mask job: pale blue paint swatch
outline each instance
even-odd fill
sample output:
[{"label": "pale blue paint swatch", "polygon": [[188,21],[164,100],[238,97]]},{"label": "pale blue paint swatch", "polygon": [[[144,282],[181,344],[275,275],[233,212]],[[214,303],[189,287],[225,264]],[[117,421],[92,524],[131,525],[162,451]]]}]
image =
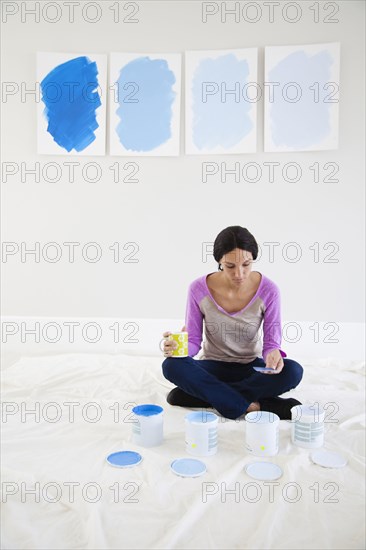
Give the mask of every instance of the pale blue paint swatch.
[{"label": "pale blue paint swatch", "polygon": [[47,130],[59,146],[69,152],[73,149],[80,152],[90,145],[96,138],[94,132],[99,126],[96,119],[96,109],[101,106],[101,100],[98,91],[94,91],[98,86],[97,76],[98,72],[96,63],[84,56],[70,60],[57,66],[47,74],[41,83],[42,100],[45,104],[44,115],[48,122]]},{"label": "pale blue paint swatch", "polygon": [[121,69],[118,81],[118,100],[119,106],[117,111],[120,121],[116,129],[120,143],[128,150],[139,152],[151,151],[165,143],[171,138],[172,132],[171,128],[173,112],[172,107],[176,94],[173,89],[176,79],[173,71],[169,69],[167,61],[163,59],[151,59],[147,57],[141,57],[130,62]]},{"label": "pale blue paint swatch", "polygon": [[[201,61],[194,74],[192,84],[192,139],[197,149],[212,149],[218,146],[229,149],[236,145],[252,131],[253,123],[249,115],[253,105],[243,97],[243,88],[247,82],[249,71],[248,61],[244,60],[238,60],[234,54],[227,54],[214,59],[208,58]],[[240,94],[229,94],[228,90],[235,90],[235,86]]]},{"label": "pale blue paint swatch", "polygon": [[[329,52],[324,51],[312,56],[307,55],[304,51],[297,51],[280,61],[269,73],[269,82],[281,84],[273,87],[274,100],[270,108],[271,130],[273,143],[277,146],[288,146],[296,149],[305,148],[318,144],[324,140],[330,133],[330,108],[332,104],[324,102],[324,98],[332,89],[325,92],[322,86],[330,81],[331,67],[333,60]],[[293,103],[285,98],[294,99],[298,93],[293,86],[288,87],[286,92],[282,86],[294,81],[302,92],[299,101]],[[319,102],[315,101],[314,91],[308,88],[315,83],[319,83]]]}]

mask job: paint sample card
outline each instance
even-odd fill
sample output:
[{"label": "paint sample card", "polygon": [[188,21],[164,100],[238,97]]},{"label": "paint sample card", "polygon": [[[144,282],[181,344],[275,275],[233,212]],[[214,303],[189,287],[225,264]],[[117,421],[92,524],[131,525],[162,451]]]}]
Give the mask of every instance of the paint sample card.
[{"label": "paint sample card", "polygon": [[39,154],[72,155],[105,155],[106,88],[107,66],[107,56],[96,54],[72,54],[40,52],[37,55],[37,79],[40,89],[40,98],[37,108],[37,150]]},{"label": "paint sample card", "polygon": [[217,51],[192,51],[186,52],[185,62],[186,86],[186,145],[185,150],[187,154],[235,154],[256,152],[256,122],[257,104],[261,96],[261,92],[257,83],[257,47],[248,49]]},{"label": "paint sample card", "polygon": [[181,93],[181,54],[138,54],[112,53],[110,57],[110,90],[109,94],[110,112],[110,154],[128,156],[179,156],[180,109]]},{"label": "paint sample card", "polygon": [[265,152],[294,151],[329,150],[338,148],[339,81],[340,63],[340,43],[334,43],[297,46],[265,47],[265,144],[264,148]]}]

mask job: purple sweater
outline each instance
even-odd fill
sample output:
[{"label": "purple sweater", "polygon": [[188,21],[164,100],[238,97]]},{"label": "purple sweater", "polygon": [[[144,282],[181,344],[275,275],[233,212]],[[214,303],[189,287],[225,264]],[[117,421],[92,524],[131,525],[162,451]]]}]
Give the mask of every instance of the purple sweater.
[{"label": "purple sweater", "polygon": [[[280,349],[281,343],[281,328],[280,293],[277,285],[261,273],[261,279],[257,292],[245,308],[238,312],[228,313],[216,303],[206,283],[207,274],[198,278],[191,283],[189,287],[185,320],[185,324],[189,337],[189,356],[195,356],[199,353],[203,340],[202,351],[198,359],[211,359],[229,362],[248,363],[261,356],[265,360],[269,351],[279,349],[282,357],[288,356]],[[263,335],[260,328],[263,320]]]}]

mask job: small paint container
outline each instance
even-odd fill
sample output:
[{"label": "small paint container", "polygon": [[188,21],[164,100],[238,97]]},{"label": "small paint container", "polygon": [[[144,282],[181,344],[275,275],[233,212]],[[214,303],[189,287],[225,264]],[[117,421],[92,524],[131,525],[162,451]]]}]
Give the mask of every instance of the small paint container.
[{"label": "small paint container", "polygon": [[245,414],[246,430],[246,448],[248,452],[256,456],[273,456],[277,454],[279,449],[279,424],[280,420],[279,416],[271,412],[259,410]]},{"label": "small paint container", "polygon": [[174,340],[178,345],[177,349],[173,350],[172,355],[172,357],[186,357],[189,355],[188,352],[188,332],[185,331],[181,332],[171,333],[168,338],[170,340]]},{"label": "small paint container", "polygon": [[153,404],[143,404],[134,407],[132,411],[134,415],[132,428],[133,442],[144,447],[152,447],[162,444],[163,438],[163,407]]},{"label": "small paint container", "polygon": [[292,443],[300,447],[309,448],[317,448],[323,446],[324,440],[324,422],[325,410],[317,404],[315,405],[298,405],[291,408],[291,420],[292,424],[291,437]]},{"label": "small paint container", "polygon": [[186,451],[190,454],[196,456],[210,456],[216,454],[217,450],[218,434],[217,436],[218,421],[218,417],[216,414],[203,410],[189,413],[185,417],[185,435]]}]

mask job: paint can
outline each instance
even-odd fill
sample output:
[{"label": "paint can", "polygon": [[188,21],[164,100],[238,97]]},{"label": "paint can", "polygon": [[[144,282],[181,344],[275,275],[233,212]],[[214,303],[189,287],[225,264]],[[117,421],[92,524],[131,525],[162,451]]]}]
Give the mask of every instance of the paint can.
[{"label": "paint can", "polygon": [[292,443],[300,447],[309,448],[317,448],[322,446],[324,442],[324,421],[325,413],[324,409],[317,404],[312,405],[298,405],[291,408],[291,420],[292,424],[291,437]]},{"label": "paint can", "polygon": [[218,423],[218,416],[214,413],[203,410],[189,413],[185,417],[185,436],[186,450],[189,454],[197,456],[210,456],[216,454],[218,446],[218,437],[217,433]]},{"label": "paint can", "polygon": [[132,428],[133,442],[144,447],[151,447],[160,445],[163,440],[163,407],[153,404],[143,404],[134,407],[132,411],[134,415]]},{"label": "paint can", "polygon": [[280,420],[279,416],[271,412],[259,410],[245,414],[246,432],[246,448],[248,452],[256,456],[273,456],[277,454],[279,449],[279,424]]}]

